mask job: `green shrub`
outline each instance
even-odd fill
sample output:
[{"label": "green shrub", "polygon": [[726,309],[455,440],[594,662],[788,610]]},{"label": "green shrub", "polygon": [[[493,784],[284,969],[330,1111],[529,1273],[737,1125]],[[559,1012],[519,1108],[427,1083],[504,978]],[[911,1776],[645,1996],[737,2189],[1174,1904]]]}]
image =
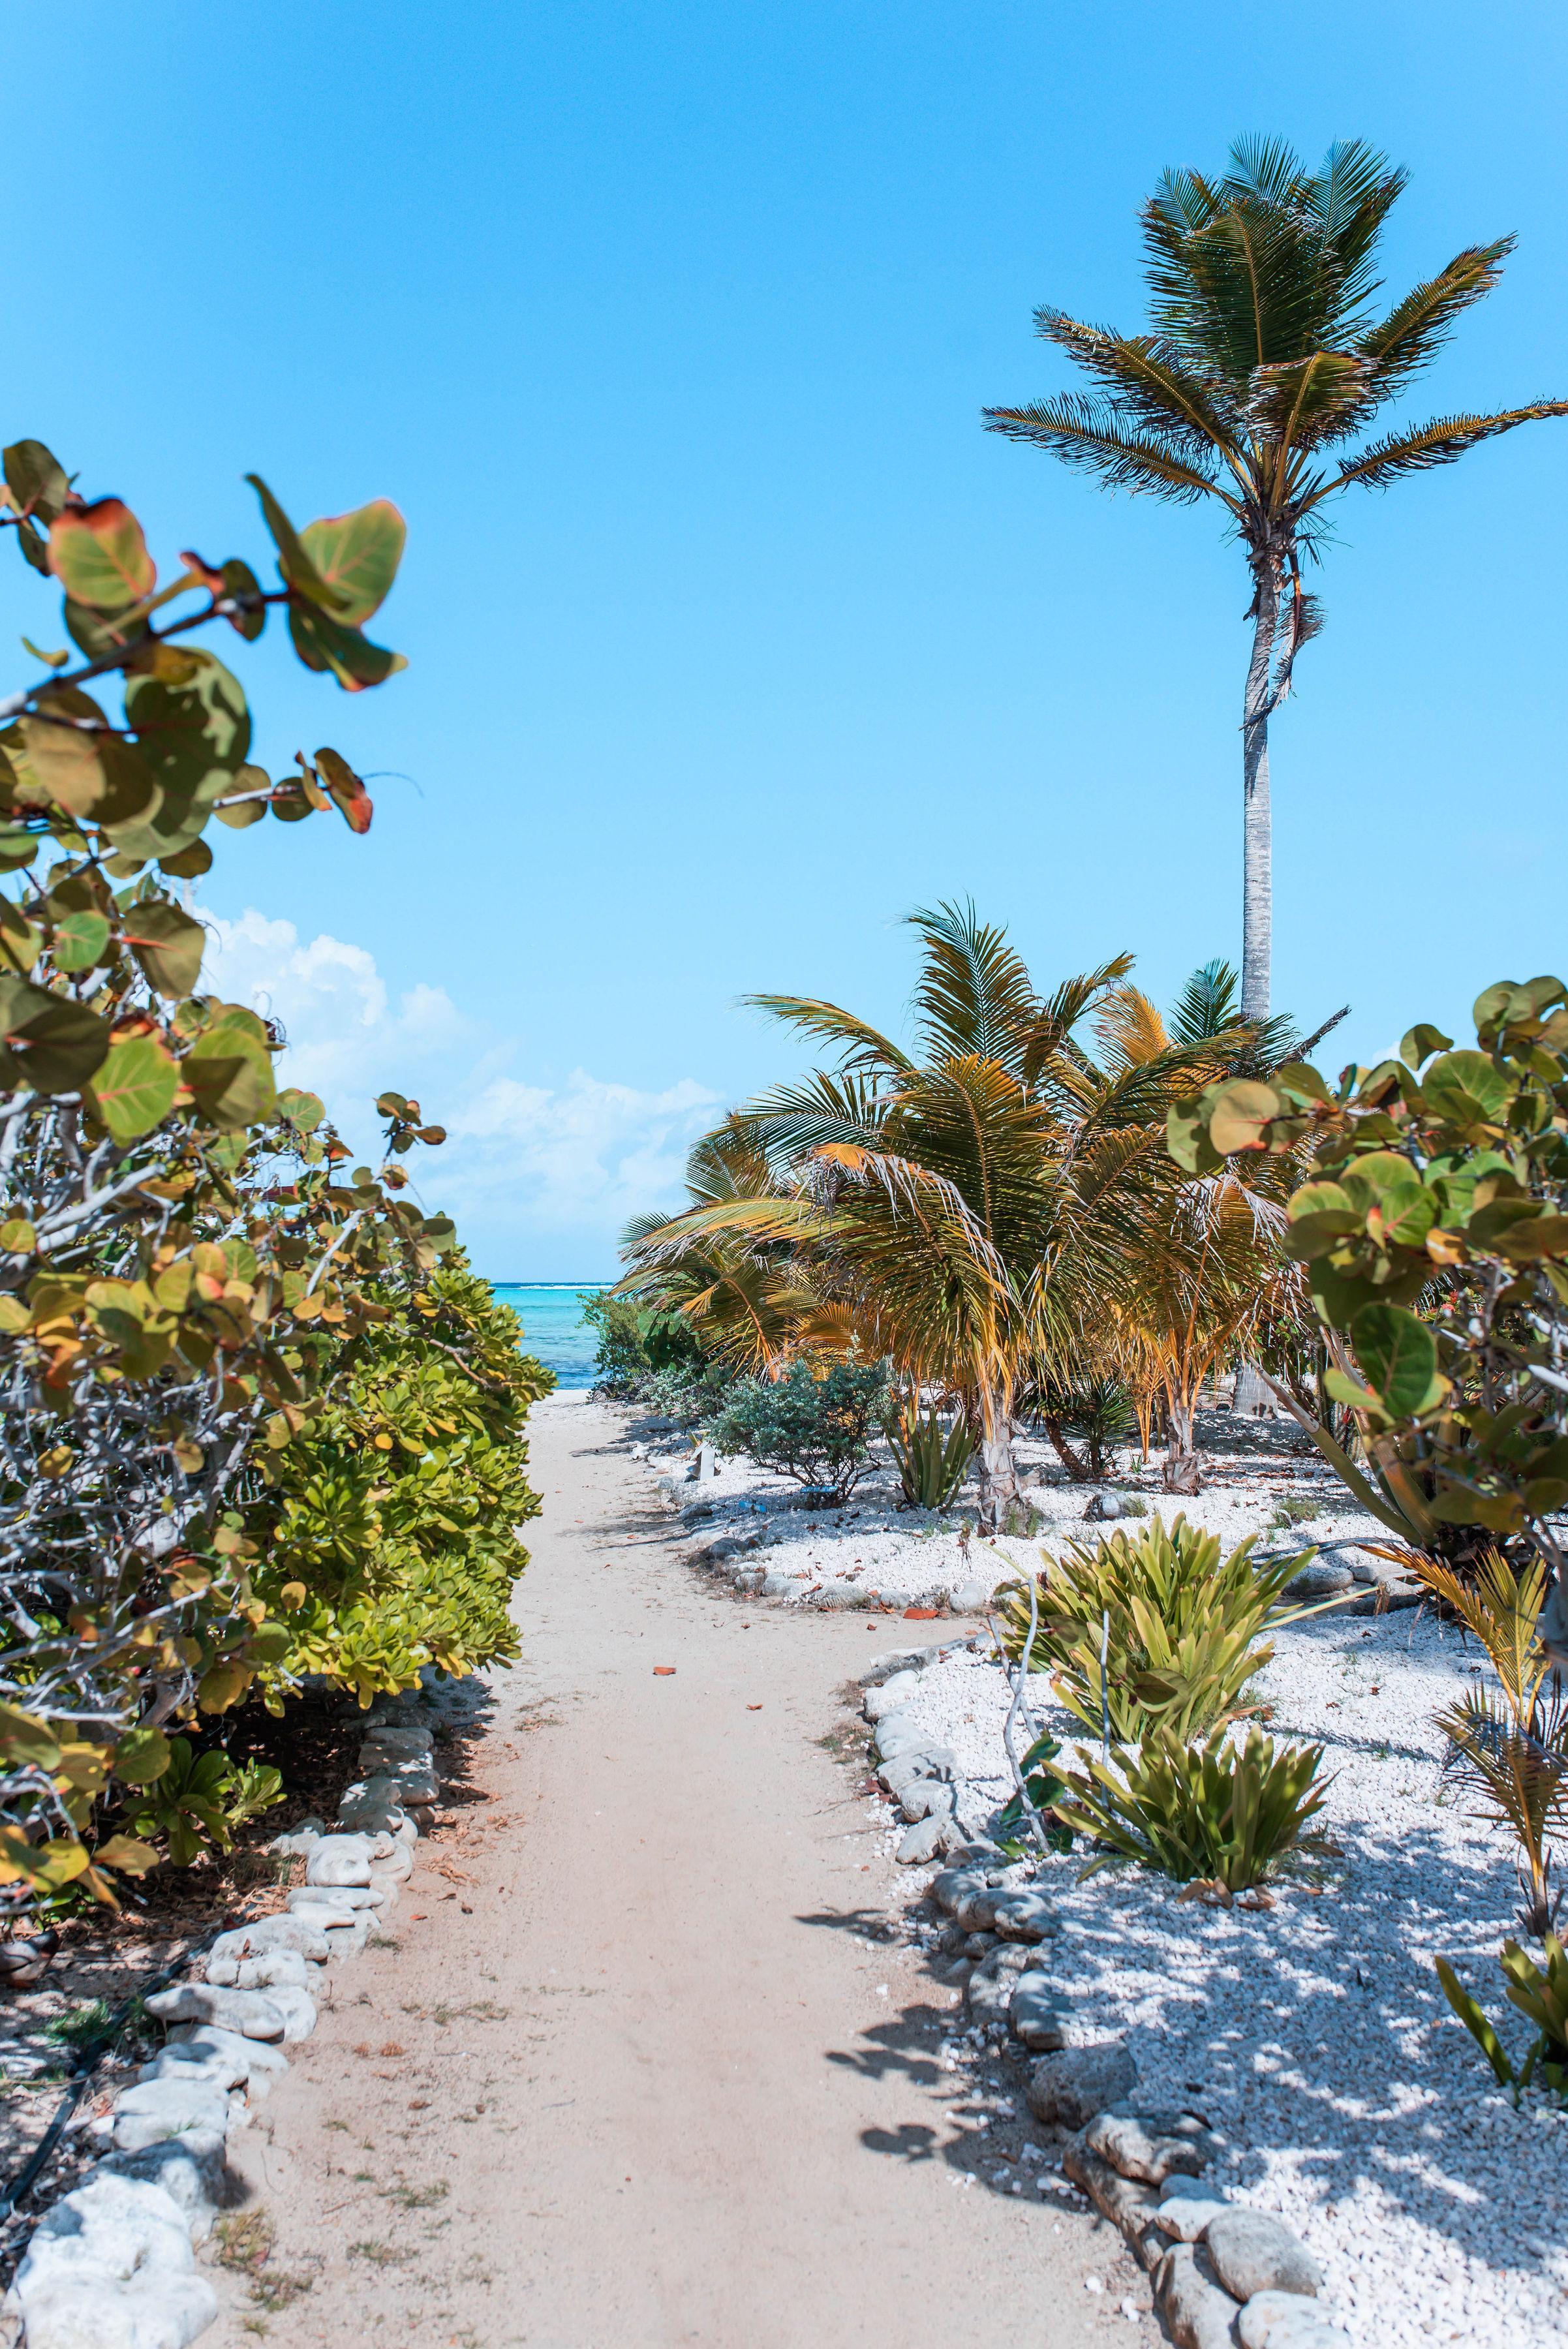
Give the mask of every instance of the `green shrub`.
[{"label": "green shrub", "polygon": [[[1183,1739],[1203,1735],[1241,1711],[1245,1685],[1271,1661],[1274,1649],[1262,1636],[1268,1628],[1297,1619],[1300,1610],[1281,1609],[1281,1595],[1303,1561],[1296,1557],[1255,1568],[1249,1538],[1222,1560],[1219,1540],[1179,1515],[1168,1530],[1158,1514],[1138,1535],[1113,1532],[1092,1547],[1071,1541],[1041,1578],[1038,1620],[1029,1670],[1050,1671],[1058,1700],[1097,1736],[1107,1713],[1112,1737],[1134,1744],[1158,1730]],[[1010,1588],[996,1602],[1004,1646],[1016,1658],[1028,1640],[1029,1608],[1027,1588]],[[1108,1612],[1106,1684],[1102,1704],[1101,1651]]]},{"label": "green shrub", "polygon": [[360,1702],[414,1684],[426,1663],[458,1675],[517,1654],[509,1596],[528,1558],[518,1531],[541,1506],[526,1481],[526,1409],[555,1386],[554,1374],[517,1350],[515,1319],[453,1250],[429,1278],[383,1280],[369,1294],[380,1317],[343,1347],[322,1404],[270,1462],[268,1489],[245,1515],[244,1534],[265,1561],[254,1575],[256,1592],[290,1634],[289,1651],[268,1678],[268,1702],[278,1711],[288,1680],[310,1671],[353,1689]]},{"label": "green shrub", "polygon": [[[1035,1740],[1025,1752],[1019,1766],[1029,1803],[1044,1825],[1048,1847],[1062,1853],[1072,1850],[1074,1833],[1056,1815],[1056,1806],[1068,1790],[1069,1782],[1061,1763],[1062,1748],[1059,1742],[1047,1733]],[[1015,1790],[1002,1810],[997,1826],[1004,1849],[1023,1856],[1025,1803]]]},{"label": "green shrub", "polygon": [[656,1372],[639,1382],[635,1398],[639,1406],[650,1413],[673,1420],[681,1428],[691,1430],[711,1423],[723,1408],[737,1381],[734,1373],[722,1364],[710,1362],[692,1365],[677,1365]]},{"label": "green shrub", "polygon": [[[1071,1388],[1044,1383],[1031,1400],[1054,1449],[1075,1482],[1100,1481],[1111,1471],[1116,1445],[1137,1440],[1137,1420],[1127,1389],[1115,1379],[1098,1379]],[[1067,1439],[1076,1437],[1085,1447],[1081,1455]]]},{"label": "green shrub", "polygon": [[671,1371],[700,1371],[704,1357],[690,1321],[680,1315],[649,1309],[637,1300],[608,1288],[583,1299],[582,1318],[598,1332],[594,1392],[617,1400],[648,1401],[647,1385],[655,1375]]},{"label": "green shrub", "polygon": [[888,1417],[884,1427],[899,1474],[903,1497],[909,1506],[937,1510],[946,1506],[961,1485],[976,1448],[975,1440],[961,1413],[948,1426],[933,1406],[919,1412],[910,1398],[900,1412]]},{"label": "green shrub", "polygon": [[820,1375],[807,1361],[798,1359],[778,1381],[743,1380],[737,1384],[712,1429],[713,1442],[723,1451],[742,1453],[805,1485],[830,1490],[841,1504],[870,1469],[870,1433],[884,1400],[888,1383],[885,1365],[864,1367],[839,1363]]},{"label": "green shrub", "polygon": [[1054,1801],[1057,1818],[1110,1848],[1084,1871],[1089,1875],[1119,1858],[1135,1862],[1182,1883],[1207,1880],[1233,1894],[1262,1882],[1292,1854],[1324,1855],[1330,1847],[1321,1837],[1303,1833],[1309,1820],[1323,1808],[1324,1795],[1314,1786],[1324,1747],[1300,1746],[1279,1749],[1253,1725],[1240,1749],[1219,1729],[1200,1746],[1163,1733],[1150,1733],[1140,1747],[1115,1745],[1107,1761],[1079,1750],[1085,1767],[1066,1774],[1067,1793]]}]

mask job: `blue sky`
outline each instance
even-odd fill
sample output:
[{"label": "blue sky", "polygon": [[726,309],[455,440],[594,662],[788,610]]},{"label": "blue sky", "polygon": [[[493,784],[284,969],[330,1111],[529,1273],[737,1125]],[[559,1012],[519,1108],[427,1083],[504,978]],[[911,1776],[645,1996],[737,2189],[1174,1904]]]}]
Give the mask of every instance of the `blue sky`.
[{"label": "blue sky", "polygon": [[[753,988],[826,993],[896,1023],[912,968],[901,914],[963,894],[1010,926],[1043,983],[1128,947],[1158,998],[1202,958],[1239,951],[1242,565],[1206,516],[1116,499],[979,429],[980,407],[1038,395],[1066,378],[1030,328],[1040,301],[1131,327],[1141,319],[1135,210],[1167,163],[1217,164],[1238,132],[1283,133],[1314,159],[1333,137],[1368,136],[1412,170],[1386,255],[1396,291],[1474,240],[1518,232],[1510,274],[1409,403],[1412,415],[1568,392],[1559,9],[1416,6],[917,5],[342,5],[47,7],[13,3],[4,175],[12,292],[5,436],[47,439],[90,492],[125,494],[167,566],[180,546],[258,557],[265,543],[242,473],[261,470],[300,521],[387,493],[410,519],[405,574],[381,619],[411,667],[379,693],[346,699],[268,641],[242,661],[270,762],[328,740],[380,780],[368,843],[322,823],[225,837],[205,895],[234,991],[265,989],[338,1111],[400,1081],[455,1134],[425,1178],[497,1278],[603,1274],[623,1215],[672,1190],[684,1145],[715,1106],[795,1068],[794,1048],[736,1001]],[[1418,1016],[1457,1024],[1484,982],[1563,965],[1565,812],[1559,697],[1568,423],[1533,426],[1447,471],[1345,507],[1321,585],[1329,621],[1275,730],[1276,1001],[1311,1021],[1349,998],[1346,1050],[1371,1057]],[[49,638],[48,605],[17,565],[0,624]]]}]

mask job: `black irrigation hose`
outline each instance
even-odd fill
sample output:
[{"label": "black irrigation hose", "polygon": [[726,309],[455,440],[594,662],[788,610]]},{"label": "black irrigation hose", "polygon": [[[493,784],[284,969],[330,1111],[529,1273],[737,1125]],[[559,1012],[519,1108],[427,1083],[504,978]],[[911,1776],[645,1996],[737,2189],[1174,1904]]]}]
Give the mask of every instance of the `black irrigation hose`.
[{"label": "black irrigation hose", "polygon": [[169,1984],[201,1950],[215,1940],[224,1928],[218,1928],[191,1945],[179,1959],[121,2003],[109,2017],[101,2029],[78,2051],[69,2085],[42,2139],[0,2195],[0,2229],[9,2223],[17,2204],[26,2197],[54,2155],[65,2129],[99,2064],[119,2039],[133,2012],[146,1997]]}]

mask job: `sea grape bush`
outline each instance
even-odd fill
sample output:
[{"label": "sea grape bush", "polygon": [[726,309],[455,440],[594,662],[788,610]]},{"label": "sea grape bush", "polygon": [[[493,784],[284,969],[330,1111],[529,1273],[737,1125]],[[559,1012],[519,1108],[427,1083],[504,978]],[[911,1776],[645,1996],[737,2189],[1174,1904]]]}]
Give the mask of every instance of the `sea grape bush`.
[{"label": "sea grape bush", "polygon": [[[63,628],[83,657],[26,645],[44,672],[0,704],[0,864],[15,889],[0,895],[0,1902],[10,1911],[70,1886],[112,1900],[116,1872],[141,1872],[184,1839],[169,1829],[182,1765],[168,1729],[226,1713],[254,1685],[285,1686],[300,1633],[261,1596],[262,1550],[246,1527],[258,1497],[280,1489],[266,1467],[316,1424],[348,1352],[412,1302],[453,1243],[452,1225],[412,1206],[401,1161],[416,1142],[441,1139],[399,1094],[383,1096],[387,1163],[353,1168],[313,1096],[275,1084],[277,1035],[252,1011],[200,991],[203,928],[163,885],[206,871],[210,819],[238,828],[337,808],[356,833],[369,827],[369,795],[341,753],[325,747],[276,780],[251,761],[251,718],[239,680],[195,633],[212,627],[253,643],[278,607],[303,663],[354,692],[379,683],[403,664],[362,635],[399,568],[404,524],[384,500],[297,532],[264,482],[254,480],[278,559],[275,587],[237,556],[214,564],[190,552],[162,587],[139,522],[118,497],[84,500],[42,443],[24,440],[4,450],[0,519],[36,573],[64,588]],[[455,1361],[489,1350],[489,1338],[455,1333]]]},{"label": "sea grape bush", "polygon": [[616,1400],[643,1401],[649,1381],[671,1369],[699,1378],[705,1365],[702,1351],[691,1322],[683,1315],[647,1305],[635,1297],[607,1289],[583,1297],[582,1319],[597,1331],[595,1392]]},{"label": "sea grape bush", "polygon": [[1308,1175],[1291,1197],[1285,1246],[1304,1267],[1334,1360],[1327,1390],[1352,1415],[1370,1472],[1364,1475],[1324,1428],[1312,1427],[1318,1444],[1374,1514],[1417,1548],[1467,1562],[1496,1538],[1534,1549],[1553,1576],[1541,1631],[1559,1659],[1568,1655],[1563,1544],[1551,1520],[1568,1502],[1568,986],[1548,977],[1489,986],[1474,1004],[1475,1049],[1460,1049],[1428,1022],[1408,1031],[1395,1060],[1345,1071],[1334,1088],[1311,1065],[1290,1063],[1265,1082],[1220,1082],[1169,1112],[1168,1143],[1180,1164],[1201,1175],[1237,1154],[1297,1154]]}]

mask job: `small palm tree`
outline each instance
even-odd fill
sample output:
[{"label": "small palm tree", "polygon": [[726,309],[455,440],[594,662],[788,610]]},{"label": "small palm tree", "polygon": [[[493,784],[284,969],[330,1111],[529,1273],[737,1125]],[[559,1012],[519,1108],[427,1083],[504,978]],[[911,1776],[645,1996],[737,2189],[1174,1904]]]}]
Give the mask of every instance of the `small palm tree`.
[{"label": "small palm tree", "polygon": [[[959,1400],[978,1445],[981,1516],[991,1524],[1017,1492],[1012,1422],[1018,1397],[1043,1376],[1066,1373],[1116,1295],[1132,1291],[1128,1256],[1183,1181],[1165,1150],[1165,1112],[1179,1095],[1200,1088],[1256,1039],[1250,1028],[1175,1042],[1147,1029],[1158,1016],[1126,986],[1128,956],[1039,996],[1021,957],[970,907],[947,906],[912,917],[924,951],[911,1052],[840,1007],[814,999],[773,995],[753,999],[830,1053],[834,1064],[749,1104],[726,1129],[749,1170],[746,1183],[701,1197],[682,1215],[628,1233],[627,1288],[667,1299],[683,1278],[701,1289],[718,1258],[735,1275],[747,1261],[794,1295],[792,1344],[805,1350],[890,1358],[902,1378]],[[1074,1037],[1081,1023],[1125,1044],[1099,1066]]]},{"label": "small palm tree", "polygon": [[1407,176],[1362,141],[1334,145],[1314,176],[1282,142],[1246,141],[1233,148],[1226,177],[1216,182],[1193,171],[1167,173],[1142,214],[1154,332],[1131,337],[1080,323],[1048,306],[1036,313],[1040,336],[1064,348],[1096,386],[1098,396],[1064,395],[1028,407],[986,409],[987,427],[1085,468],[1104,485],[1187,504],[1213,497],[1226,508],[1251,572],[1253,638],[1243,703],[1244,873],[1241,1016],[1259,1022],[1269,1014],[1272,912],[1268,720],[1290,688],[1296,655],[1321,623],[1315,601],[1303,590],[1302,564],[1323,545],[1324,505],[1349,486],[1378,487],[1457,459],[1478,443],[1534,419],[1568,414],[1568,402],[1541,400],[1494,414],[1455,413],[1366,442],[1373,419],[1440,349],[1462,313],[1495,285],[1512,238],[1466,250],[1377,318],[1376,254],[1383,224]]}]

